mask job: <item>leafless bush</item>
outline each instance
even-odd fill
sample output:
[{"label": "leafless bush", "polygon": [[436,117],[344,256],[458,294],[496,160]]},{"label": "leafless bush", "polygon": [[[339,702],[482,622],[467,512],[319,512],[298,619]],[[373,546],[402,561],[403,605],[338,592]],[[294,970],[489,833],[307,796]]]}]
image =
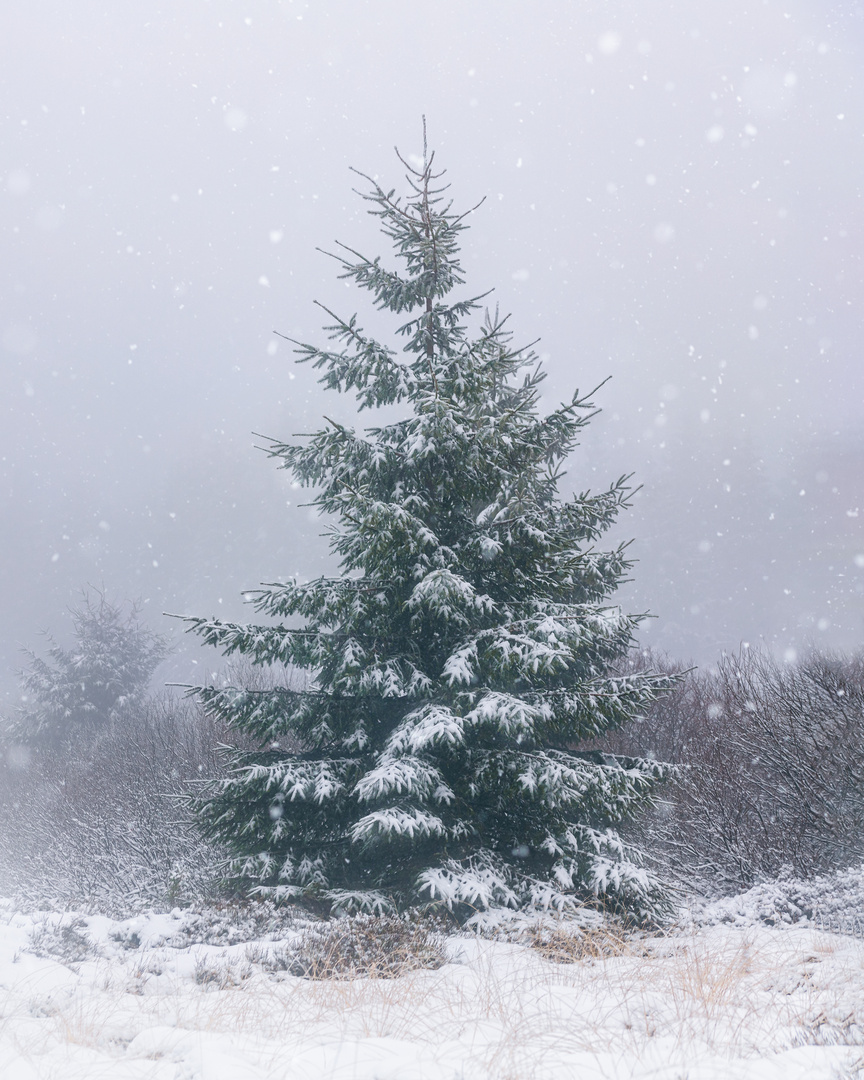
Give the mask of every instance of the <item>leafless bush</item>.
[{"label": "leafless bush", "polygon": [[[199,782],[217,778],[231,767],[231,749],[251,749],[246,740],[207,713],[191,698],[166,693],[134,700],[100,727],[74,724],[58,739],[29,742],[17,741],[12,728],[0,737],[0,892],[26,904],[101,906],[101,910],[119,912],[151,905],[172,906],[219,895],[222,852],[201,837],[189,811],[187,798]],[[219,678],[222,683],[262,689],[297,682],[293,671],[246,669],[230,664]]]},{"label": "leafless bush", "polygon": [[199,838],[181,797],[198,778],[216,775],[221,767],[217,747],[225,735],[191,703],[166,696],[145,701],[121,723],[94,734],[84,732],[61,748],[8,746],[0,770],[0,892],[30,904],[98,904],[109,911],[152,904],[173,905],[213,892],[219,853]]},{"label": "leafless bush", "polygon": [[686,881],[697,877],[724,890],[746,887],[784,871],[807,877],[856,862],[864,857],[860,831],[864,820],[864,656],[846,657],[813,653],[794,664],[781,664],[764,651],[746,648],[736,655],[723,657],[715,670],[690,673],[681,688],[659,701],[644,722],[618,734],[603,747],[619,753],[647,753],[682,766],[679,777],[666,788],[664,802],[642,826],[641,840],[665,860],[669,869]]}]

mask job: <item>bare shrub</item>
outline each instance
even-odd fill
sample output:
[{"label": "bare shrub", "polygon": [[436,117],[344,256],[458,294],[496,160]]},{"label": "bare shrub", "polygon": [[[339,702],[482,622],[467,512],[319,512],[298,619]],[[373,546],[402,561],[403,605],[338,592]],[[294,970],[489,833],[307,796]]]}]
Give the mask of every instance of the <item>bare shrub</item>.
[{"label": "bare shrub", "polygon": [[[864,656],[846,657],[812,653],[796,663],[782,664],[764,651],[744,648],[739,654],[724,656],[714,670],[690,673],[682,686],[657,702],[647,718],[603,743],[604,748],[618,753],[650,754],[681,766],[678,777],[667,786],[660,807],[639,826],[643,841],[677,878],[692,883],[694,878],[724,890],[742,889],[785,872],[807,877],[864,859],[861,831],[864,820]],[[656,657],[636,661],[658,666]]]},{"label": "bare shrub", "polygon": [[[193,699],[172,694],[147,695],[143,681],[165,650],[163,639],[139,626],[135,605],[128,616],[107,603],[87,603],[76,614],[76,651],[53,650],[49,656],[62,675],[54,680],[23,716],[0,726],[0,892],[25,905],[82,906],[117,912],[154,905],[170,907],[220,895],[222,851],[199,832],[190,807],[189,794],[227,774],[238,754],[253,748],[250,740],[207,712]],[[222,685],[251,685],[254,692],[297,681],[292,671],[228,664],[222,675]],[[117,686],[104,674],[117,668],[135,683],[122,698],[122,708],[103,706],[102,697]],[[91,674],[67,693],[76,664]],[[48,738],[30,715],[53,717]],[[70,700],[84,717],[96,716],[99,722],[85,723],[69,706]],[[33,672],[51,671],[45,663],[33,660]],[[147,660],[130,666],[127,654]]]},{"label": "bare shrub", "polygon": [[219,852],[199,837],[182,797],[197,779],[214,775],[222,767],[217,749],[225,734],[192,704],[167,695],[144,701],[121,722],[95,733],[81,732],[63,746],[32,748],[10,745],[0,766],[0,891],[26,904],[100,906],[109,912],[150,905],[174,906],[214,892]]}]

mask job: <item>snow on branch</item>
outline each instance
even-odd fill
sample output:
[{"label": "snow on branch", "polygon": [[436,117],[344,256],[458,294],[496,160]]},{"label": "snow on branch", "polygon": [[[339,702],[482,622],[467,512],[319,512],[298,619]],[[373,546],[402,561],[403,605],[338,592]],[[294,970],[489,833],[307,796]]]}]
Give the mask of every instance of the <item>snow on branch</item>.
[{"label": "snow on branch", "polygon": [[378,764],[364,775],[354,787],[353,794],[362,802],[369,802],[388,796],[407,794],[424,800],[431,797],[438,802],[450,803],[455,796],[436,768],[429,763],[415,756],[395,756],[390,752],[386,752],[378,758]]},{"label": "snow on branch", "polygon": [[244,767],[234,783],[257,787],[264,791],[278,794],[289,801],[301,800],[320,804],[345,792],[346,788],[346,779],[359,765],[358,759],[349,758],[320,761],[305,761],[292,758],[285,758],[271,763],[258,763]]},{"label": "snow on branch", "polygon": [[391,807],[373,811],[355,823],[350,834],[353,842],[366,842],[376,839],[390,839],[407,837],[409,839],[447,835],[447,829],[443,821],[438,816],[417,808],[407,808]]},{"label": "snow on branch", "polygon": [[460,746],[465,740],[465,721],[448,707],[437,703],[428,703],[408,712],[387,740],[387,751],[394,753],[416,753],[435,746]]},{"label": "snow on branch", "polygon": [[407,606],[416,616],[425,611],[444,621],[461,625],[469,625],[471,616],[476,614],[487,615],[495,612],[496,604],[488,595],[478,595],[472,585],[462,577],[446,568],[440,568],[432,571],[416,584],[407,602]]},{"label": "snow on branch", "polygon": [[458,904],[464,904],[477,909],[488,909],[494,907],[519,908],[521,898],[513,888],[511,882],[512,873],[506,868],[497,864],[489,852],[481,851],[465,865],[452,860],[439,867],[432,867],[422,872],[418,878],[419,891],[428,893],[430,899],[441,901],[448,909]]}]

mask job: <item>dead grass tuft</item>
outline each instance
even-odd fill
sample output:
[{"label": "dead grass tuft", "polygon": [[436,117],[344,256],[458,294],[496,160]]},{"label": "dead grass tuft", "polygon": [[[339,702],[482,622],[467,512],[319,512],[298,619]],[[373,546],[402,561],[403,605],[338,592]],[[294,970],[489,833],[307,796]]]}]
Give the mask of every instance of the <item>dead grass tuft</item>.
[{"label": "dead grass tuft", "polygon": [[308,927],[291,947],[271,953],[269,961],[259,961],[265,969],[273,971],[284,970],[292,975],[315,980],[364,977],[369,978],[393,978],[412,970],[440,968],[447,960],[444,945],[444,934],[427,918],[355,915]]},{"label": "dead grass tuft", "polygon": [[528,929],[527,944],[546,960],[557,964],[571,964],[619,956],[633,952],[633,943],[621,926],[613,925],[584,929],[563,922],[553,926],[537,925]]}]

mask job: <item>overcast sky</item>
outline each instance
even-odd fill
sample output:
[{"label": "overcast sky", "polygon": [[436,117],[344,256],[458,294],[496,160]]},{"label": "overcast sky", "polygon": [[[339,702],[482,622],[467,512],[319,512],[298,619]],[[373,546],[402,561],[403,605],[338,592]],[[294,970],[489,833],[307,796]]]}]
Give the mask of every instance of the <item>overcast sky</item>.
[{"label": "overcast sky", "polygon": [[[368,322],[364,295],[346,289],[317,248],[339,239],[373,255],[384,250],[358,196],[351,165],[399,187],[402,174],[392,148],[420,152],[422,114],[458,207],[486,198],[463,242],[469,292],[491,288],[519,338],[539,341],[549,374],[547,406],[613,376],[596,397],[602,410],[570,465],[568,485],[600,488],[625,471],[642,487],[615,538],[633,537],[634,580],[619,597],[631,609],[656,614],[644,639],[682,658],[708,662],[744,641],[768,643],[784,655],[812,644],[853,649],[864,637],[864,365],[861,353],[864,14],[858,3],[673,0],[441,0],[421,6],[398,0],[174,0],[170,3],[30,0],[5,12],[0,40],[0,506],[0,689],[12,692],[21,643],[40,647],[39,629],[69,634],[68,610],[88,581],[117,599],[141,597],[151,626],[177,633],[162,611],[243,616],[242,589],[295,573],[308,577],[335,568],[302,499],[255,447],[254,432],[281,437],[314,429],[324,411],[351,418],[351,400],[334,404],[273,332],[322,341],[315,299]],[[178,674],[220,661],[191,642]]]}]

